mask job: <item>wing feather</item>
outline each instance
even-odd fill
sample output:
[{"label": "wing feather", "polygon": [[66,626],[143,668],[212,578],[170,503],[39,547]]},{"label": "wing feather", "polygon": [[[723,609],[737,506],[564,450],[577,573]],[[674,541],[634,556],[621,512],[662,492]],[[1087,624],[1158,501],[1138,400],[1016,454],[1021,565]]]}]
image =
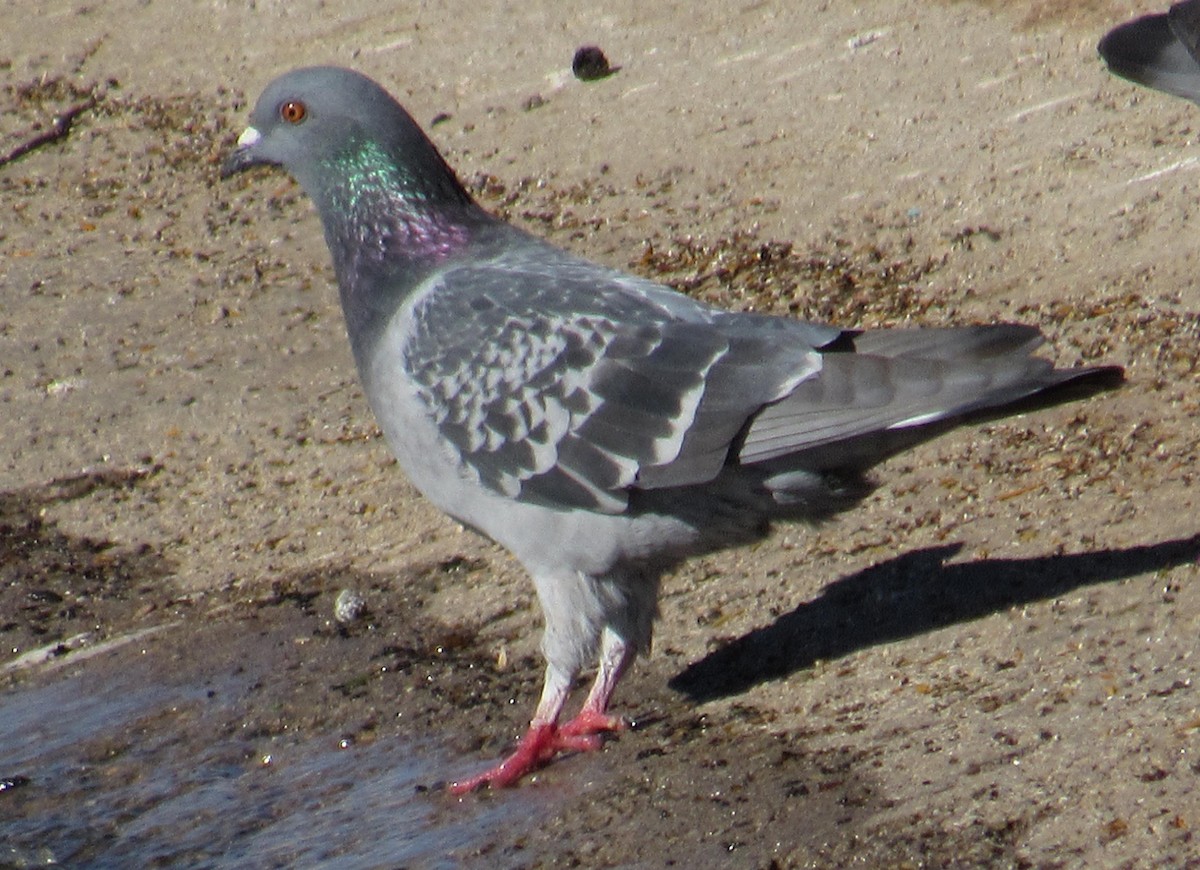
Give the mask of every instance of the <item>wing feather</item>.
[{"label": "wing feather", "polygon": [[458,455],[463,470],[497,492],[558,507],[621,512],[632,489],[702,483],[716,476],[728,458],[730,446],[752,414],[791,391],[800,380],[819,369],[818,355],[807,344],[783,340],[786,330],[729,330],[730,317],[676,295],[591,265],[576,274],[561,268],[545,275],[528,269],[515,275],[511,265],[476,263],[446,272],[415,308],[402,359],[430,416]]}]

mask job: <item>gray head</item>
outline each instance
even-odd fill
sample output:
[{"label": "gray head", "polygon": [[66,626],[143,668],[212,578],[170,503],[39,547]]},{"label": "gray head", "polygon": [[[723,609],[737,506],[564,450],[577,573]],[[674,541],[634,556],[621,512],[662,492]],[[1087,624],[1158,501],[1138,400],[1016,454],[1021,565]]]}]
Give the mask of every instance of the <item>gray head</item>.
[{"label": "gray head", "polygon": [[238,140],[238,147],[221,168],[224,177],[258,164],[282,165],[304,188],[317,206],[333,261],[351,341],[360,360],[403,297],[431,269],[469,244],[473,230],[491,220],[473,201],[413,119],[380,85],[355,71],[334,67],[311,67],[285,73],[267,86],[251,114],[251,124]]},{"label": "gray head", "polygon": [[396,185],[396,192],[431,203],[462,202],[470,199],[440,155],[408,113],[380,85],[364,75],[345,68],[327,66],[296,69],[279,76],[265,88],[251,115],[251,123],[238,140],[238,146],[221,168],[224,177],[258,164],[280,165],[298,180],[321,209],[327,202],[332,187],[355,183],[357,175],[369,174],[375,182],[384,181]]}]

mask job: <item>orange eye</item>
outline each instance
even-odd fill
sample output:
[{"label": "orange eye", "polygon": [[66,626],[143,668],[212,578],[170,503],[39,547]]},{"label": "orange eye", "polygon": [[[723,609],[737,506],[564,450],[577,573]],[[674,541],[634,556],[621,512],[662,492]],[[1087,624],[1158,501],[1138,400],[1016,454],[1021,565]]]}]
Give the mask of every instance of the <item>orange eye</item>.
[{"label": "orange eye", "polygon": [[295,100],[289,100],[281,105],[279,112],[282,119],[287,122],[293,124],[298,124],[304,120],[307,114],[305,103]]}]

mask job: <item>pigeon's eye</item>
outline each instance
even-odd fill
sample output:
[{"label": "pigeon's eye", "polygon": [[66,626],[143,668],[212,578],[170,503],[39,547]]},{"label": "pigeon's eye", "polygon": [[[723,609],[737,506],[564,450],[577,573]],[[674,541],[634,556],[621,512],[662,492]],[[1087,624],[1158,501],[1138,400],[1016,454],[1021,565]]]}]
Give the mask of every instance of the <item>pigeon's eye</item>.
[{"label": "pigeon's eye", "polygon": [[299,124],[304,120],[307,114],[307,109],[303,102],[295,100],[290,100],[283,103],[280,107],[279,113],[281,118],[285,121],[292,124]]}]

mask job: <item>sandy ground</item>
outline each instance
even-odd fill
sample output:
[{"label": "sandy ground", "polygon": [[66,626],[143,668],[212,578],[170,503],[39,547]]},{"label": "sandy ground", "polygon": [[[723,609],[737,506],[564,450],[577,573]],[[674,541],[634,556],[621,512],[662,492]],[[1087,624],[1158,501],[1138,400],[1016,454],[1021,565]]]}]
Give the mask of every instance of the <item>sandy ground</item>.
[{"label": "sandy ground", "polygon": [[[357,388],[316,217],[295,186],[276,173],[218,182],[217,169],[263,83],[289,66],[323,61],[357,66],[386,83],[427,127],[444,153],[489,207],[586,256],[651,275],[721,304],[864,325],[1019,320],[1042,326],[1058,360],[1125,364],[1131,384],[1115,395],[959,432],[887,464],[880,489],[860,510],[818,528],[782,527],[766,544],[693,562],[666,583],[656,653],[627,680],[617,700],[640,725],[592,757],[563,759],[523,789],[577,781],[573,796],[457,855],[494,866],[712,866],[735,857],[742,866],[1179,866],[1200,856],[1197,521],[1200,301],[1194,266],[1200,199],[1196,107],[1110,79],[1093,52],[1104,29],[1152,6],[1095,1],[615,4],[575,12],[551,1],[493,7],[457,0],[410,9],[374,0],[241,4],[119,0],[94,5],[48,0],[36,16],[0,11],[0,155],[48,130],[56,113],[79,109],[66,136],[0,167],[0,674],[10,694],[65,678],[83,649],[129,636],[165,669],[225,667],[230,656],[263,659],[267,623],[299,640],[243,702],[260,746],[295,731],[441,740],[456,776],[499,754],[518,732],[536,696],[538,616],[530,585],[507,555],[435,513],[401,478]],[[35,771],[5,770],[0,817],[28,818],[45,808]],[[347,586],[365,593],[373,616],[349,634],[330,627],[333,596]],[[598,43],[621,71],[588,85],[569,76],[576,46]],[[434,788],[424,796],[443,814],[463,809]],[[46,666],[28,655],[71,639]],[[222,733],[195,729],[196,744],[220,743]],[[102,684],[106,657],[87,660]]]}]

